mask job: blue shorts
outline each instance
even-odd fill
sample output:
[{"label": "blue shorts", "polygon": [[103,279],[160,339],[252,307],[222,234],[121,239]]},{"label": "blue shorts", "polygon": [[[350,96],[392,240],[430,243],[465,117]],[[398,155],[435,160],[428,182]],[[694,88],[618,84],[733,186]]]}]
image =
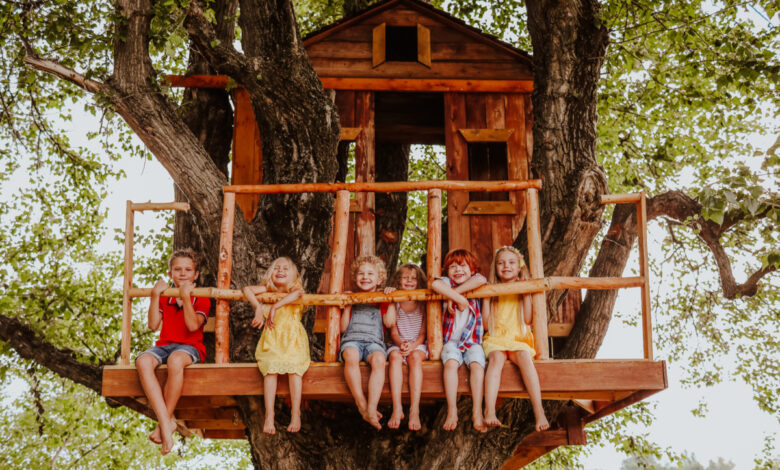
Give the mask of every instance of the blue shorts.
[{"label": "blue shorts", "polygon": [[459,366],[465,362],[468,367],[475,362],[484,368],[486,360],[483,348],[480,344],[476,344],[462,352],[459,350],[457,346],[447,342],[443,347],[441,354],[441,359],[444,364],[451,359],[456,360]]},{"label": "blue shorts", "polygon": [[339,356],[340,359],[343,363],[343,353],[346,349],[351,348],[356,349],[360,355],[359,361],[367,361],[370,355],[376,352],[380,352],[386,356],[386,350],[384,345],[375,342],[351,340],[343,343],[341,345]]},{"label": "blue shorts", "polygon": [[180,351],[188,353],[192,359],[192,364],[196,364],[200,362],[200,354],[195,347],[187,344],[178,343],[175,343],[163,346],[154,346],[141,353],[136,359],[136,360],[144,354],[151,354],[157,359],[160,364],[166,364],[169,356],[175,352]]}]

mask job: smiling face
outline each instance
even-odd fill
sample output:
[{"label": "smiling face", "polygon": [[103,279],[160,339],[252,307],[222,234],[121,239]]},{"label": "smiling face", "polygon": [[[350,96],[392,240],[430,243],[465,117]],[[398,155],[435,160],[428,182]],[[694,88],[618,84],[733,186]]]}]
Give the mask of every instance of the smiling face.
[{"label": "smiling face", "polygon": [[191,283],[194,284],[200,273],[196,269],[195,262],[190,258],[181,256],[172,259],[169,274],[175,286],[181,286],[187,283]]},{"label": "smiling face", "polygon": [[276,288],[281,289],[287,287],[294,281],[293,277],[293,269],[290,262],[283,258],[276,261],[271,268],[271,272],[270,279]]},{"label": "smiling face", "polygon": [[356,285],[360,290],[365,292],[374,291],[378,286],[380,282],[380,275],[375,265],[371,263],[362,263],[358,268],[355,274],[355,281]]},{"label": "smiling face", "polygon": [[401,289],[406,290],[412,290],[418,288],[418,275],[416,271],[411,269],[402,269],[400,279],[399,285]]},{"label": "smiling face", "polygon": [[517,254],[507,250],[503,250],[498,255],[495,266],[496,275],[501,282],[509,282],[517,280],[519,278],[520,268],[520,259]]},{"label": "smiling face", "polygon": [[470,267],[466,260],[459,262],[456,261],[451,263],[447,268],[447,275],[455,284],[459,285],[463,283],[469,279],[473,274]]}]

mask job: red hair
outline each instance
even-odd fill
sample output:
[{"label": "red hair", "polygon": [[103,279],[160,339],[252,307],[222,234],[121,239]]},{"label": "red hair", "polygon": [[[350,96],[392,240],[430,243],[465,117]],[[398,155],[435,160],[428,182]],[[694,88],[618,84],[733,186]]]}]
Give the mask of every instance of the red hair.
[{"label": "red hair", "polygon": [[451,251],[445,256],[443,264],[443,271],[446,272],[451,264],[461,264],[465,262],[470,269],[472,274],[475,274],[479,272],[478,260],[470,251],[463,249],[458,249]]}]

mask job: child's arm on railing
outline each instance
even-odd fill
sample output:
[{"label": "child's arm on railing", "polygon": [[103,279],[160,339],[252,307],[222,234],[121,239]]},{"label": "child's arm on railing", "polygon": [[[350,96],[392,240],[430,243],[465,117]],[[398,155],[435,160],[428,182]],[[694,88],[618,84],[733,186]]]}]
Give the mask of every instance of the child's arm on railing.
[{"label": "child's arm on railing", "polygon": [[148,328],[155,331],[160,328],[162,320],[159,303],[161,293],[169,287],[168,283],[161,279],[153,286],[150,298],[150,304],[148,314]]},{"label": "child's arm on railing", "polygon": [[296,285],[291,292],[271,306],[266,323],[266,326],[271,329],[275,328],[274,327],[274,319],[275,311],[280,308],[291,303],[292,303],[301,298],[303,292],[301,288]]},{"label": "child's arm on railing", "polygon": [[348,305],[343,308],[340,320],[340,331],[342,334],[346,331],[350,321],[351,315],[352,305]]},{"label": "child's arm on railing", "polygon": [[245,286],[242,290],[247,299],[254,308],[255,314],[251,324],[254,327],[258,328],[262,327],[264,321],[262,309],[262,305],[257,299],[255,295],[265,293],[268,289],[264,286]]}]

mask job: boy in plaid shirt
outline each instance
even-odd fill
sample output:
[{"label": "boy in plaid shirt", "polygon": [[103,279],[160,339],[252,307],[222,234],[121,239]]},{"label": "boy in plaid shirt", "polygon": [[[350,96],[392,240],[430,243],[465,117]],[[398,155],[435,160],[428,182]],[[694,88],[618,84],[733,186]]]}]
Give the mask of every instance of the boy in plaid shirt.
[{"label": "boy in plaid shirt", "polygon": [[443,347],[441,358],[444,365],[444,385],[448,408],[447,416],[443,426],[443,430],[454,430],[457,426],[457,401],[458,367],[465,362],[470,371],[470,385],[473,401],[473,427],[481,432],[486,432],[482,411],[482,404],[485,357],[481,344],[484,329],[482,324],[481,303],[479,299],[466,299],[462,294],[488,283],[485,277],[478,273],[478,262],[474,255],[466,250],[461,249],[452,251],[445,256],[443,269],[447,276],[436,279],[432,284],[431,288],[449,299],[443,304]]}]

